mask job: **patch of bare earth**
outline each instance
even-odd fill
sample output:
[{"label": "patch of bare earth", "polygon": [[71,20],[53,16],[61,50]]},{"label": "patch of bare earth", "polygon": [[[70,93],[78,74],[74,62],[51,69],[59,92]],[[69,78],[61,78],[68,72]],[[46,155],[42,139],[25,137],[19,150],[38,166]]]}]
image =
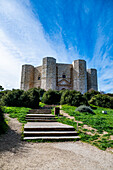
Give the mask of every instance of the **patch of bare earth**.
[{"label": "patch of bare earth", "polygon": [[0,136],[0,170],[60,170],[93,170],[112,170],[113,168],[113,154],[110,153],[105,151],[102,151],[95,147],[85,143],[79,142],[81,141],[73,142],[66,142],[44,143],[30,143],[23,141],[21,141],[21,132],[22,124],[20,123],[15,119],[10,118],[9,125],[9,129],[6,134]]}]

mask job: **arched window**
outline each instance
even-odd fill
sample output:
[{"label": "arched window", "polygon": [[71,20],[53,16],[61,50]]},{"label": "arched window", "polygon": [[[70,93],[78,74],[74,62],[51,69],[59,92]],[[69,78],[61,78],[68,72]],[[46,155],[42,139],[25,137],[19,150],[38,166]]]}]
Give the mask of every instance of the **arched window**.
[{"label": "arched window", "polygon": [[62,78],[66,78],[66,75],[64,74],[63,73]]},{"label": "arched window", "polygon": [[42,79],[40,78],[42,77],[38,76],[38,80]]}]

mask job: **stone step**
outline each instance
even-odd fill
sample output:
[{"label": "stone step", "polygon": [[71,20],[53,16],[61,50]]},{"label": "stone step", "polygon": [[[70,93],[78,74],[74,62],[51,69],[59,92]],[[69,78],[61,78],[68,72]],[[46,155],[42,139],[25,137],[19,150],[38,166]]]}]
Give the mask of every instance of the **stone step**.
[{"label": "stone step", "polygon": [[32,119],[30,118],[35,119],[55,119],[55,117],[48,116],[48,117],[39,116],[33,117],[34,116],[29,116],[25,118],[28,119]]},{"label": "stone step", "polygon": [[29,113],[36,114],[50,114],[51,112],[51,110],[49,109],[32,109],[34,110],[30,110]]},{"label": "stone step", "polygon": [[24,137],[32,137],[30,136],[34,137],[39,136],[39,137],[46,136],[53,136],[51,137],[56,136],[77,136],[77,132],[75,131],[24,131]]},{"label": "stone step", "polygon": [[27,114],[26,117],[46,117],[44,118],[49,117],[56,117],[54,115],[50,114]]},{"label": "stone step", "polygon": [[26,118],[26,121],[31,122],[57,122],[56,119],[52,118],[50,119],[49,117],[48,119],[46,118],[47,119],[39,118],[34,118],[36,119],[32,118]]},{"label": "stone step", "polygon": [[42,137],[24,137],[24,140],[43,140],[41,139],[48,140],[65,140],[74,139],[72,140],[77,139],[81,138],[78,136],[44,136]]},{"label": "stone step", "polygon": [[60,123],[56,122],[27,122],[27,124],[25,124],[24,129],[26,131],[75,131],[74,127]]},{"label": "stone step", "polygon": [[41,114],[37,116],[37,114],[27,114],[30,116],[26,116],[27,124],[25,124],[24,129],[24,140],[43,140],[66,140],[64,141],[68,140],[73,139],[71,140],[78,139],[80,138],[77,136],[77,132],[75,130],[73,126],[68,125],[57,122],[56,121],[55,116],[53,115],[47,114],[45,117],[45,114]]}]

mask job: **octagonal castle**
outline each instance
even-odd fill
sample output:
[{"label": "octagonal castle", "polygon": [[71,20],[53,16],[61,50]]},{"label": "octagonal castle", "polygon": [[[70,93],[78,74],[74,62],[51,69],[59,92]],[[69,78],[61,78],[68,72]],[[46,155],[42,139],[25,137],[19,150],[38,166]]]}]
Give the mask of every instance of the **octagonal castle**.
[{"label": "octagonal castle", "polygon": [[23,90],[27,90],[34,87],[43,89],[48,90],[50,89],[57,90],[67,89],[81,91],[79,92],[84,93],[86,92],[90,89],[98,90],[97,77],[97,70],[95,69],[87,69],[86,71],[86,61],[84,60],[74,60],[72,64],[68,64],[56,63],[56,59],[52,57],[46,57],[44,58],[43,59],[42,66],[35,67],[31,65],[27,65],[27,64],[22,66],[21,81],[21,89]]}]

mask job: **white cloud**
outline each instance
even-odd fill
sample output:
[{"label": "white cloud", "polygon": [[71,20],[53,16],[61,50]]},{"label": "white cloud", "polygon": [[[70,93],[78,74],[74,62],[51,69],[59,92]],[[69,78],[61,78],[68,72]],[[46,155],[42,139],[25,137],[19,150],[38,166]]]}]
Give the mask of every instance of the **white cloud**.
[{"label": "white cloud", "polygon": [[30,9],[26,8],[20,1],[16,0],[4,0],[6,1],[2,0],[0,2],[0,84],[6,88],[19,88],[20,82],[21,70],[20,72],[21,66],[22,64],[29,63],[34,65],[38,65],[41,64],[41,58],[48,55],[49,56],[57,56],[56,52],[51,48],[51,46],[48,41],[47,41],[43,32],[43,29],[40,23],[33,15]]}]

